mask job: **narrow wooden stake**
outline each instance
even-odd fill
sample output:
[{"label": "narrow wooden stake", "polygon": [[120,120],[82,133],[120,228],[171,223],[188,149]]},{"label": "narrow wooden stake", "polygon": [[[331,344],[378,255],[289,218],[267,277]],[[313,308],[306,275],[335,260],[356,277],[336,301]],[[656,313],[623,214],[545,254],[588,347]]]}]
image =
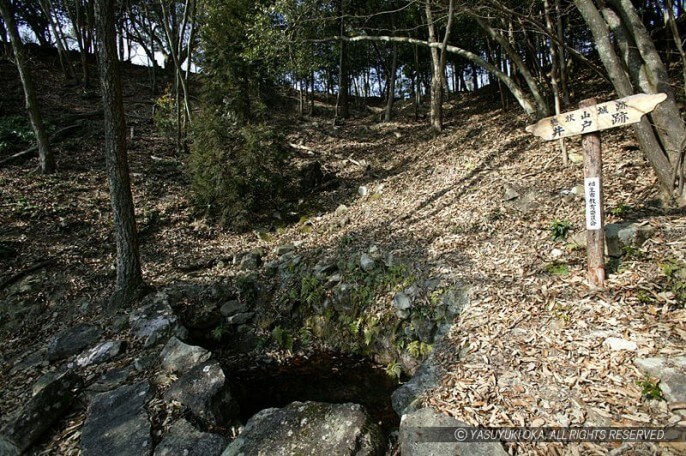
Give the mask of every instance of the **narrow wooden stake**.
[{"label": "narrow wooden stake", "polygon": [[[604,256],[604,246],[605,240],[602,183],[602,163],[600,134],[596,132],[582,135],[582,144],[584,164],[584,181],[586,204],[587,247],[588,267],[588,278],[591,285],[602,288],[605,281]],[[595,98],[589,98],[580,103],[580,108],[592,108],[596,103]]]}]

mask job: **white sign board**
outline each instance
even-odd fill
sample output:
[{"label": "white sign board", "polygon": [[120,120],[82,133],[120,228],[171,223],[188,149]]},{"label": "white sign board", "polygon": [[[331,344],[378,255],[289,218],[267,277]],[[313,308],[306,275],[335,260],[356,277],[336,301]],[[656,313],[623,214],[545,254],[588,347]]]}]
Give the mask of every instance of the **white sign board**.
[{"label": "white sign board", "polygon": [[540,137],[545,140],[553,140],[627,125],[639,122],[644,115],[653,111],[657,105],[667,98],[667,94],[661,93],[659,94],[639,94],[557,115],[543,119],[533,125],[526,127],[526,131]]},{"label": "white sign board", "polygon": [[585,197],[586,203],[586,226],[587,230],[598,230],[602,229],[601,220],[601,200],[600,196],[601,194],[600,179],[597,177],[584,178]]}]

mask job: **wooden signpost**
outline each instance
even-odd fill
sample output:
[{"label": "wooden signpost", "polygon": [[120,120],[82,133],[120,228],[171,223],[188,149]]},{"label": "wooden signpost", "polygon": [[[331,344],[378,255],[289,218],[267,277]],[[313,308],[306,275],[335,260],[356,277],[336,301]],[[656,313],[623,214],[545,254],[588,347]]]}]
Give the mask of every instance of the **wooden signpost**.
[{"label": "wooden signpost", "polygon": [[587,251],[588,259],[588,276],[591,284],[603,288],[605,279],[604,260],[604,213],[603,208],[601,144],[599,131],[640,122],[643,115],[653,111],[657,105],[667,98],[666,93],[658,94],[639,94],[600,104],[593,98],[580,102],[580,109],[543,119],[533,125],[527,127],[526,131],[547,140],[555,140],[569,136],[582,135],[582,145],[584,160],[584,184],[586,203]]}]

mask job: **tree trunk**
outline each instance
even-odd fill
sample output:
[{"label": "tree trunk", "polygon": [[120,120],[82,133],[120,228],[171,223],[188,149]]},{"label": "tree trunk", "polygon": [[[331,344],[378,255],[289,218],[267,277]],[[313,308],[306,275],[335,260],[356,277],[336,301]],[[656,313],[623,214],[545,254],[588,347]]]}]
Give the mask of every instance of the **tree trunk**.
[{"label": "tree trunk", "polygon": [[565,106],[568,106],[570,102],[569,96],[568,77],[568,67],[565,54],[564,37],[563,17],[561,13],[560,4],[560,0],[555,0],[555,11],[557,19],[556,24],[556,29],[557,43],[553,41],[550,45],[558,47],[559,70],[560,78],[560,91],[562,96],[562,100]]},{"label": "tree trunk", "polygon": [[[550,78],[554,100],[555,114],[559,115],[561,111],[561,97],[559,85],[560,75],[559,60],[557,54],[558,49],[553,39],[550,39],[550,57],[551,65]],[[548,0],[543,0],[544,12],[547,29],[551,36],[553,36],[554,30],[551,14],[550,7]],[[563,166],[568,166],[568,156],[564,138],[559,138],[559,144],[562,157]]]},{"label": "tree trunk", "polygon": [[389,75],[388,88],[387,101],[385,110],[385,114],[384,118],[385,122],[390,122],[392,117],[392,111],[394,102],[395,90],[396,77],[397,69],[397,43],[393,43],[393,51],[392,58],[391,71]]},{"label": "tree trunk", "polygon": [[308,111],[309,116],[313,116],[315,111],[315,75],[314,71],[312,71],[310,77],[310,89],[311,95],[310,99],[309,112]]},{"label": "tree trunk", "polygon": [[337,96],[334,124],[339,118],[346,119],[349,115],[349,105],[348,101],[349,81],[349,77],[347,69],[347,45],[346,41],[342,39],[345,35],[344,10],[344,0],[339,0],[339,14],[340,18],[339,31],[341,39],[340,44],[339,67],[339,88]]},{"label": "tree trunk", "polygon": [[[527,95],[517,83],[514,79],[508,76],[478,55],[464,49],[451,45],[445,45],[446,52],[453,53],[471,61],[476,86],[475,89],[478,89],[478,81],[476,71],[476,64],[491,72],[505,84],[523,109],[528,115],[533,116],[536,112],[536,108]],[[424,41],[419,39],[409,37],[389,36],[376,36],[362,35],[364,36],[346,37],[338,37],[339,40],[352,42],[363,41],[379,41],[405,43],[427,46],[431,48],[437,48],[442,47],[442,43]],[[426,92],[430,92],[432,87],[424,81],[422,81],[426,87]]]},{"label": "tree trunk", "polygon": [[510,43],[507,38],[495,30],[484,19],[474,13],[472,16],[481,28],[499,44],[519,73],[523,78],[536,103],[538,116],[543,118],[549,114],[549,108],[537,81],[515,48]]},{"label": "tree trunk", "polygon": [[[441,59],[438,47],[432,46],[430,49],[432,65],[431,87],[430,92],[431,96],[430,101],[430,126],[435,131],[439,133],[442,129],[442,74]],[[430,0],[425,0],[425,11],[427,22],[429,41],[430,44],[438,43],[435,24],[433,18],[433,13],[431,7]]]},{"label": "tree trunk", "polygon": [[18,32],[17,26],[14,17],[14,13],[8,0],[0,0],[0,13],[10,37],[11,44],[13,49],[16,64],[22,84],[25,97],[25,104],[37,142],[39,155],[40,169],[43,174],[49,174],[55,172],[55,160],[51,150],[50,150],[48,138],[45,130],[39,108],[35,89],[22,42]]},{"label": "tree trunk", "polygon": [[686,94],[686,53],[684,50],[682,42],[676,22],[673,9],[672,0],[666,0],[668,15],[668,21],[671,33],[677,50],[681,58],[682,66],[682,81],[684,85],[684,90]]},{"label": "tree trunk", "polygon": [[70,79],[74,77],[73,70],[64,46],[63,45],[63,38],[60,30],[57,26],[56,21],[53,17],[52,12],[52,6],[49,0],[39,0],[40,7],[47,19],[51,30],[55,38],[55,43],[58,53],[61,68],[66,79]]},{"label": "tree trunk", "polygon": [[414,66],[414,119],[417,120],[419,116],[419,111],[421,104],[421,83],[419,61],[419,56],[418,47],[416,44],[413,46]]},{"label": "tree trunk", "polygon": [[135,214],[130,182],[126,143],[126,130],[115,37],[114,6],[115,0],[97,0],[97,23],[98,27],[100,78],[104,113],[105,153],[106,165],[110,189],[110,197],[113,210],[114,231],[117,251],[116,284],[115,292],[111,304],[115,306],[128,305],[143,285],[139,253]]},{"label": "tree trunk", "polygon": [[[666,86],[666,81],[658,79],[661,70],[653,71],[649,66],[657,65],[655,48],[635,50],[636,43],[620,42],[620,48],[624,50],[626,59],[636,59],[631,54],[639,52],[647,58],[642,70],[651,72],[651,76],[655,76],[652,87],[646,83],[643,90],[648,89],[646,93],[655,93],[655,90],[665,91],[670,97],[656,108],[652,115],[656,130],[654,130],[649,120],[645,118],[634,127],[645,156],[655,171],[663,188],[671,194],[675,194],[675,180],[679,181],[677,197],[683,197],[684,167],[683,158],[683,143],[686,136],[683,122],[674,103],[671,87]],[[638,86],[648,82],[642,79],[641,66],[633,62],[623,62],[616,53],[610,38],[611,34],[610,27],[591,0],[574,0],[576,5],[593,35],[598,52],[618,95],[622,97],[632,95],[634,91],[631,80],[625,69],[628,68]],[[623,29],[617,24],[613,24],[615,33],[625,34],[623,39],[628,40],[628,25]],[[624,16],[628,17],[626,4],[618,2],[619,9],[624,11]],[[644,36],[638,39],[642,46],[651,47]],[[641,27],[635,23],[630,26],[635,29]],[[607,11],[605,16],[613,20]],[[635,37],[636,33],[630,33]]]},{"label": "tree trunk", "polygon": [[628,42],[628,46],[636,51],[634,55],[641,58],[639,62],[633,63],[627,62],[632,80],[646,93],[664,93],[668,94],[668,99],[659,105],[651,115],[656,126],[658,136],[671,163],[677,163],[686,142],[686,128],[676,105],[674,92],[670,84],[668,74],[651,38],[641,19],[630,1],[626,0],[611,0],[610,3],[621,19],[621,24],[625,29],[629,38],[634,42]]}]

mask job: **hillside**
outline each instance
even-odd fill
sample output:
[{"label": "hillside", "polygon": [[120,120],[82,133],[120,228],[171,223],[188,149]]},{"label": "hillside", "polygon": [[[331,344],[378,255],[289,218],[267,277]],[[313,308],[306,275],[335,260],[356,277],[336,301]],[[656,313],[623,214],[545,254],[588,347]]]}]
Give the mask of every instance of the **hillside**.
[{"label": "hillside", "polygon": [[[397,121],[384,123],[361,108],[353,118],[334,128],[323,103],[316,117],[293,120],[286,138],[296,168],[316,161],[335,180],[329,185],[317,185],[268,223],[245,233],[233,233],[197,216],[191,205],[183,156],[175,155],[173,141],[156,131],[150,119],[152,102],[144,86],[145,70],[131,66],[125,73],[126,108],[133,136],[128,143],[145,281],[157,290],[178,284],[211,285],[220,283],[240,287],[249,268],[258,291],[249,304],[258,315],[255,334],[262,341],[232,362],[282,362],[334,347],[324,335],[309,344],[300,329],[315,333],[304,305],[283,311],[278,301],[307,276],[277,282],[269,265],[279,269],[284,252],[297,255],[297,264],[316,265],[329,258],[357,263],[366,253],[392,270],[387,254],[401,261],[400,279],[376,293],[359,315],[363,325],[375,318],[396,323],[394,296],[416,285],[412,311],[432,313],[449,290],[461,290],[469,297],[444,338],[435,340],[431,357],[444,370],[434,386],[420,398],[422,403],[468,424],[484,426],[651,426],[684,425],[683,402],[646,398],[645,373],[635,364],[639,359],[683,356],[686,331],[682,276],[665,276],[665,264],[683,267],[686,251],[686,215],[660,200],[657,183],[629,128],[602,133],[607,223],[634,223],[647,233],[645,241],[629,246],[609,266],[610,274],[605,290],[590,289],[585,280],[585,250],[572,239],[584,231],[584,200],[577,188],[583,181],[579,139],[567,142],[572,162],[564,167],[555,144],[540,141],[523,131],[529,120],[516,109],[503,113],[486,94],[462,93],[448,101],[444,132],[434,138],[424,120],[414,121],[411,107],[399,104]],[[101,374],[128,365],[148,351],[121,322],[122,315],[103,315],[102,306],[112,289],[114,256],[107,183],[101,151],[100,119],[88,114],[76,134],[55,144],[59,173],[48,177],[33,173],[34,160],[0,167],[0,244],[11,252],[0,257],[0,372],[2,421],[31,395],[31,386],[44,374],[61,370],[69,361],[27,363],[56,333],[82,322],[97,322],[108,336],[128,341],[124,355],[82,370],[86,385],[94,384]],[[85,98],[66,86],[47,68],[39,67],[40,101],[53,125],[60,129],[68,116],[98,110],[97,90]],[[652,444],[586,443],[576,444],[517,444],[510,448],[514,454],[677,454],[685,448]],[[34,450],[38,454],[79,454],[79,440],[88,402],[83,398]],[[2,106],[6,115],[21,113],[21,92],[9,63],[0,61],[0,82],[10,88]],[[391,372],[397,360],[406,379],[426,357],[426,353],[395,360],[369,354]],[[158,432],[177,411],[164,410],[159,398],[166,385],[163,381],[149,409]],[[556,222],[569,221],[568,233],[555,241],[550,229]],[[261,262],[253,268],[242,260],[258,249]],[[274,335],[278,327],[295,339],[285,344]],[[126,382],[152,375],[145,370],[131,374]],[[223,351],[221,332],[210,348]],[[616,350],[612,337],[627,345]],[[230,429],[213,429],[229,437]],[[611,92],[597,98],[611,100]]]}]

